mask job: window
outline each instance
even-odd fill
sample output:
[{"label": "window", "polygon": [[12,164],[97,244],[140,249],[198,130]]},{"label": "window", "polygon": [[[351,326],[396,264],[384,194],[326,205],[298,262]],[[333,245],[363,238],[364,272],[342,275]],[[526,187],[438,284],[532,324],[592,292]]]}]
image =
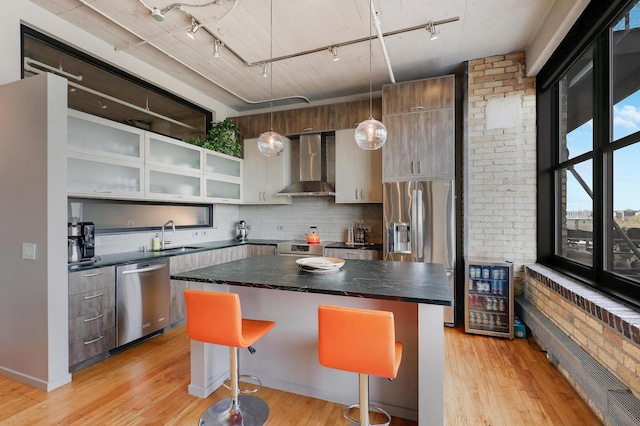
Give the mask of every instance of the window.
[{"label": "window", "polygon": [[212,120],[212,113],[164,90],[114,67],[25,26],[22,26],[23,77],[27,77],[47,71],[61,74],[69,80],[68,107],[73,109],[182,140],[205,134]]},{"label": "window", "polygon": [[558,50],[538,76],[538,103],[539,165],[538,188],[539,230],[538,235],[539,261],[582,279],[586,283],[636,306],[640,306],[640,182],[640,0],[620,0],[607,4],[590,4]]}]

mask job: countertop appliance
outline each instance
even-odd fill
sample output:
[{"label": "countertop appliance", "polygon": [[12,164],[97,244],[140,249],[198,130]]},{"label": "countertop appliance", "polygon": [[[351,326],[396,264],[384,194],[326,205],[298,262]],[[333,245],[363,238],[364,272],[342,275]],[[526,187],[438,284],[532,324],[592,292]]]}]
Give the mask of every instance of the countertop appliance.
[{"label": "countertop appliance", "polygon": [[332,244],[334,241],[321,241],[317,243],[310,243],[300,240],[281,242],[277,244],[277,254],[281,255],[296,256],[323,256],[325,246]]},{"label": "countertop appliance", "polygon": [[168,326],[170,318],[170,272],[168,259],[125,265],[116,267],[116,348],[138,339],[147,336]]},{"label": "countertop appliance", "polygon": [[[383,221],[385,228],[383,245],[384,249],[384,260],[394,261],[437,263],[444,264],[452,291],[455,295],[455,204],[454,183],[450,180],[434,180],[428,181],[391,182],[383,184]],[[446,325],[455,325],[455,306],[445,308],[444,316]]]},{"label": "countertop appliance", "polygon": [[244,220],[240,220],[236,225],[236,235],[235,239],[238,241],[246,241],[248,236],[248,227],[245,221]]},{"label": "countertop appliance", "polygon": [[68,262],[71,263],[85,262],[93,258],[95,254],[95,225],[91,222],[79,222],[77,223],[68,223]]}]

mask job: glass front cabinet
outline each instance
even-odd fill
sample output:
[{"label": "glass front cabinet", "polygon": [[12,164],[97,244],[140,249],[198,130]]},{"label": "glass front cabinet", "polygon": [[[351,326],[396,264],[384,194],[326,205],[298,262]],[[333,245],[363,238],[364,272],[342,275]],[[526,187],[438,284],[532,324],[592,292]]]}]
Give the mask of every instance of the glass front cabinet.
[{"label": "glass front cabinet", "polygon": [[477,260],[466,260],[465,301],[465,332],[513,339],[513,263]]}]

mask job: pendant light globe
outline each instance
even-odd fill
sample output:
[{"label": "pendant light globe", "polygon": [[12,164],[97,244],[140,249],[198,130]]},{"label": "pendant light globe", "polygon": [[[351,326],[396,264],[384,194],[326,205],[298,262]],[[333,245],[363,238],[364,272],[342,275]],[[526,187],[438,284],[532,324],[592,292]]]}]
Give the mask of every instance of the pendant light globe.
[{"label": "pendant light globe", "polygon": [[376,150],[381,148],[387,140],[387,130],[383,123],[371,117],[371,118],[361,122],[357,127],[355,133],[355,139],[356,143],[361,149],[368,150]]},{"label": "pendant light globe", "polygon": [[258,149],[263,156],[270,157],[278,156],[284,149],[284,142],[282,136],[278,133],[271,130],[261,134],[258,139]]},{"label": "pendant light globe", "polygon": [[385,143],[387,139],[387,130],[383,123],[373,118],[372,99],[372,46],[372,32],[371,27],[374,21],[373,8],[373,0],[368,0],[370,13],[369,32],[369,89],[370,117],[359,124],[356,129],[355,136],[355,142],[361,149],[368,150],[376,150],[381,148]]}]

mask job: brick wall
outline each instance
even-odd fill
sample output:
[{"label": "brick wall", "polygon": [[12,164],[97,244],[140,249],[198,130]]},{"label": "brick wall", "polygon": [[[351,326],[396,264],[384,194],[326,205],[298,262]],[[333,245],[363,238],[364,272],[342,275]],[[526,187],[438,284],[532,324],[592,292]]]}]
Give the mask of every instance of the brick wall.
[{"label": "brick wall", "polygon": [[525,65],[524,52],[506,54],[468,61],[467,98],[464,112],[466,121],[464,156],[464,181],[465,255],[470,258],[514,261],[516,278],[516,295],[522,291],[523,265],[536,260],[536,147],[535,78],[524,77]]},{"label": "brick wall", "polygon": [[[635,396],[640,398],[640,313],[567,277],[539,265],[528,265],[526,271],[526,285],[525,296],[531,304],[629,389]],[[588,401],[588,396],[578,390]],[[569,381],[573,383],[572,378],[568,377]]]}]

